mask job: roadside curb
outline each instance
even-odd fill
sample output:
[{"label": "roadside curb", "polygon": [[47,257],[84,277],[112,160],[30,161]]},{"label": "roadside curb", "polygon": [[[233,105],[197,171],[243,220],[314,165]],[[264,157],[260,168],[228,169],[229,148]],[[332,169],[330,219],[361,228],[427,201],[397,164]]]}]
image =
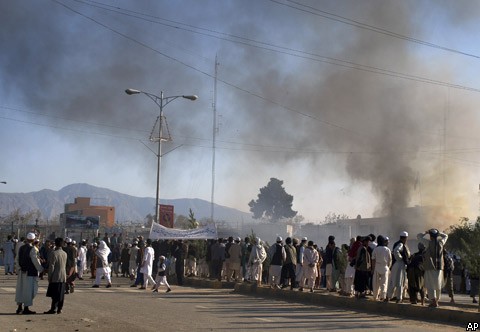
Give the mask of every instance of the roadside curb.
[{"label": "roadside curb", "polygon": [[247,295],[252,295],[267,298],[272,298],[292,302],[323,306],[331,306],[349,310],[376,313],[374,314],[388,315],[420,320],[446,323],[452,325],[459,325],[465,327],[468,323],[479,322],[480,318],[480,313],[471,311],[455,310],[447,308],[432,308],[418,305],[389,303],[378,302],[368,299],[360,300],[320,291],[314,293],[285,290],[273,289],[269,287],[259,287],[254,284],[226,282],[222,282],[215,280],[211,280],[191,278],[187,278],[185,283],[190,286],[197,287],[219,289],[223,288],[235,290],[234,292]]}]

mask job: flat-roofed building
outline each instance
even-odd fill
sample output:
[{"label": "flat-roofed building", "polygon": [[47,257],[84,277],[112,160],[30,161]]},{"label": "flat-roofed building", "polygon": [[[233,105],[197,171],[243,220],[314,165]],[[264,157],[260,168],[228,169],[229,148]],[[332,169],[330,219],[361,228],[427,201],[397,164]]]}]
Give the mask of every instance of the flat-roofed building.
[{"label": "flat-roofed building", "polygon": [[[78,197],[74,199],[74,203],[69,203],[65,204],[64,214],[71,214],[81,216],[100,216],[100,228],[109,228],[113,227],[115,220],[115,207],[111,206],[94,206],[90,205],[91,199],[90,197]],[[64,218],[61,219],[64,220]]]}]

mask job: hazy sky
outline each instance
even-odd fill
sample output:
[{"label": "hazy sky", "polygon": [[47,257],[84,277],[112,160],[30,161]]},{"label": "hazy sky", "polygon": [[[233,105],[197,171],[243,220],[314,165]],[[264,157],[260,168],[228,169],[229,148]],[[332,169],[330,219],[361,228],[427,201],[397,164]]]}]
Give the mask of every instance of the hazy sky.
[{"label": "hazy sky", "polygon": [[162,157],[161,198],[201,198],[210,201],[212,184],[212,152],[215,57],[218,56],[215,203],[244,210],[273,176],[284,181],[285,190],[294,197],[294,208],[309,221],[321,221],[328,212],[367,216],[397,213],[403,207],[418,205],[445,205],[472,217],[479,215],[480,121],[480,6],[478,1],[423,0],[329,1],[248,0],[212,1],[38,0],[0,1],[0,180],[1,192],[30,192],[45,189],[57,190],[71,183],[86,183],[141,197],[155,197],[156,175],[156,145],[148,140],[160,109],[144,95],[127,96],[123,90],[133,88],[167,96],[197,94],[198,101],[177,99],[164,108],[173,142],[163,143],[164,152],[182,146]]}]

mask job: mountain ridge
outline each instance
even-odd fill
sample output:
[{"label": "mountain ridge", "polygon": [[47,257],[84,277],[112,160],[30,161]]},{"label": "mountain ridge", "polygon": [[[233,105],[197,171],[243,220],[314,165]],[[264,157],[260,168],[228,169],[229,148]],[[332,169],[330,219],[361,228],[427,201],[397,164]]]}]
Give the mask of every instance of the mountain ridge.
[{"label": "mountain ridge", "polygon": [[[123,223],[131,221],[136,222],[143,222],[145,218],[148,214],[154,214],[155,199],[150,197],[138,197],[117,192],[110,189],[93,186],[85,183],[78,183],[68,185],[57,191],[49,189],[43,189],[39,191],[27,193],[0,193],[0,212],[3,217],[19,208],[22,213],[38,210],[41,211],[42,218],[47,219],[55,219],[60,213],[64,212],[64,205],[68,203],[73,203],[76,197],[91,197],[91,205],[110,206],[115,206],[115,218],[117,223]],[[161,199],[160,204],[175,205],[175,215],[183,215],[188,216],[190,208],[194,213],[198,220],[211,217],[211,203],[202,199],[194,198],[180,198],[178,199]],[[251,220],[251,214],[217,204],[214,204],[215,212],[214,217],[215,221],[224,221],[228,222],[247,221]]]}]

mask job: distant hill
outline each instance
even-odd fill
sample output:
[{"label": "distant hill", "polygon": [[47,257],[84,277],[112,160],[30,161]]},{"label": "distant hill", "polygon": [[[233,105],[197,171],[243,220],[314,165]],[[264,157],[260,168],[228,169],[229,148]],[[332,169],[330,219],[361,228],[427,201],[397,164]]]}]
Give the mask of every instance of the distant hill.
[{"label": "distant hill", "polygon": [[[6,215],[18,208],[23,212],[27,212],[35,210],[40,210],[43,218],[51,219],[57,217],[60,213],[64,212],[64,204],[69,203],[73,203],[76,197],[90,197],[92,205],[115,206],[115,218],[119,223],[123,223],[127,221],[143,221],[146,215],[154,213],[155,198],[145,197],[137,197],[124,194],[105,188],[101,188],[85,184],[71,184],[57,191],[46,189],[37,192],[25,193],[0,193],[0,211],[1,215]],[[188,216],[190,207],[198,220],[205,218],[210,218],[210,210],[211,206],[210,202],[199,199],[161,199],[161,204],[175,205],[175,214]],[[215,204],[215,221],[237,222],[251,220],[251,214],[227,207]]]}]

